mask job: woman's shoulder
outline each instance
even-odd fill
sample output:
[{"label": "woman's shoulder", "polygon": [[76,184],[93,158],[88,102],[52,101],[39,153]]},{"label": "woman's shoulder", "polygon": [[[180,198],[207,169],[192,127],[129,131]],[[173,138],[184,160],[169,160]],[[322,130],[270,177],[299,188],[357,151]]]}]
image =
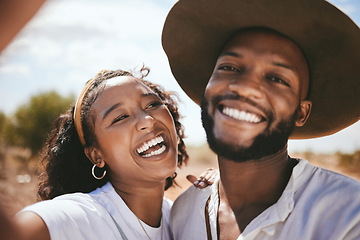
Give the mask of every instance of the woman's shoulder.
[{"label": "woman's shoulder", "polygon": [[170,211],[173,205],[173,201],[169,199],[164,197],[163,199],[162,210],[163,208],[163,213],[165,213],[167,215],[171,214],[170,213]]},{"label": "woman's shoulder", "polygon": [[50,218],[65,217],[80,218],[88,215],[101,214],[102,211],[94,211],[94,209],[101,209],[101,204],[88,194],[86,193],[72,193],[62,195],[50,200],[46,200],[40,201],[24,208],[21,212],[28,211],[34,212],[43,218]]},{"label": "woman's shoulder", "polygon": [[171,208],[172,204],[173,206],[173,201],[172,200],[165,197],[163,199],[163,207],[170,208]]},{"label": "woman's shoulder", "polygon": [[65,194],[50,200],[41,201],[29,206],[25,207],[20,213],[32,212],[39,216],[44,222],[49,230],[52,239],[68,239],[68,237],[75,239],[87,239],[91,235],[103,231],[100,229],[107,229],[109,230],[107,234],[113,235],[112,226],[112,221],[106,209],[95,199],[90,194],[82,193],[73,193],[71,194]]},{"label": "woman's shoulder", "polygon": [[49,200],[46,200],[35,203],[31,205],[27,206],[22,210],[19,212],[31,212],[35,213],[40,216],[43,220],[47,219],[51,219],[55,218],[59,216],[62,216],[70,214],[70,213],[75,214],[82,208],[80,203],[86,201],[74,201],[73,199],[69,199],[61,197],[60,197]]}]

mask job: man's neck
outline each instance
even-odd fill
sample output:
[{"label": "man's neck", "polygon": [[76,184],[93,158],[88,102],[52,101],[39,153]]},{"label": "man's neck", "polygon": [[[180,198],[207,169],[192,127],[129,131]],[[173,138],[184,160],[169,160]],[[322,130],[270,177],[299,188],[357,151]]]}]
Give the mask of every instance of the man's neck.
[{"label": "man's neck", "polygon": [[282,150],[273,155],[265,157],[261,159],[242,162],[235,162],[224,158],[218,157],[220,173],[219,194],[220,199],[219,212],[219,222],[221,231],[221,223],[225,226],[232,222],[237,222],[239,233],[257,216],[266,209],[277,202],[285,188],[291,175],[293,165],[290,163],[286,146]]}]

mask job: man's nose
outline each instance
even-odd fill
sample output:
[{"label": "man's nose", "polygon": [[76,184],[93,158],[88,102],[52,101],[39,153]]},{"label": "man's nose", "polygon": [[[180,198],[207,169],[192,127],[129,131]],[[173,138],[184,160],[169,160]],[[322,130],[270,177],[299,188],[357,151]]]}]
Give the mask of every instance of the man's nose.
[{"label": "man's nose", "polygon": [[259,99],[263,97],[263,87],[265,86],[262,86],[261,77],[256,75],[257,74],[250,74],[250,73],[245,75],[240,78],[232,80],[228,87],[230,91],[234,92],[240,96],[248,98],[252,98]]},{"label": "man's nose", "polygon": [[152,116],[145,112],[142,112],[138,115],[137,119],[138,117],[136,124],[136,129],[139,131],[145,130],[152,129],[155,122],[155,120]]}]

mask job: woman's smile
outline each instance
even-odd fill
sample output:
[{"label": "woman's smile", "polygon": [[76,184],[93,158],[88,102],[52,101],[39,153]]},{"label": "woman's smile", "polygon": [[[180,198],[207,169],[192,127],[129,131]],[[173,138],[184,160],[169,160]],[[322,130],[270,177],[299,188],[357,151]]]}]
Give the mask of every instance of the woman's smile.
[{"label": "woman's smile", "polygon": [[167,146],[163,136],[161,134],[141,144],[141,146],[136,149],[138,150],[136,150],[139,155],[145,158],[148,158],[153,156],[157,156],[163,153],[167,150]]}]

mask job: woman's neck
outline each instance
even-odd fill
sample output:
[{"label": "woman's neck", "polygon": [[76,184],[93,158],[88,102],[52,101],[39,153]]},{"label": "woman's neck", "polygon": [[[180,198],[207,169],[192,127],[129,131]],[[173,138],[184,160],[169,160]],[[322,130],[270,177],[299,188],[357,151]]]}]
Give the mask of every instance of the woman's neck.
[{"label": "woman's neck", "polygon": [[162,206],[164,194],[164,184],[157,185],[152,187],[142,187],[127,186],[123,184],[117,183],[112,183],[115,190],[120,196],[132,212],[141,220],[147,224],[153,227],[159,227],[161,222],[162,212]]}]

